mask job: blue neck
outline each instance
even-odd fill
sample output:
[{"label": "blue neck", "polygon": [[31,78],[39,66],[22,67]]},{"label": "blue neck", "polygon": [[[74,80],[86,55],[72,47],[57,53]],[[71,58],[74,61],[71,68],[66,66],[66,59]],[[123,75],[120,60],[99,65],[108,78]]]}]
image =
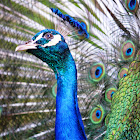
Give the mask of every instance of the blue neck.
[{"label": "blue neck", "polygon": [[64,63],[65,68],[61,69],[58,70],[57,79],[57,88],[56,107],[56,114],[55,133],[55,139],[58,140],[86,140],[86,137],[83,124],[79,110],[78,106],[77,95],[77,72],[76,68],[75,63],[71,55],[71,53],[68,57],[67,61],[65,62]]}]

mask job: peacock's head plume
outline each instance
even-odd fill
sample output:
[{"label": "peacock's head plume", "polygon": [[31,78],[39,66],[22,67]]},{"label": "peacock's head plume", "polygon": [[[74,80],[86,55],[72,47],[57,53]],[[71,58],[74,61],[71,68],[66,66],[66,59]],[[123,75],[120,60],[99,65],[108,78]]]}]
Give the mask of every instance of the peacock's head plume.
[{"label": "peacock's head plume", "polygon": [[53,29],[46,29],[39,32],[29,41],[23,45],[19,45],[16,49],[16,51],[26,51],[34,55],[40,59],[48,64],[54,71],[55,72],[59,69],[63,68],[64,61],[66,60],[69,53],[69,49],[67,43],[65,41],[63,36],[57,31]]}]

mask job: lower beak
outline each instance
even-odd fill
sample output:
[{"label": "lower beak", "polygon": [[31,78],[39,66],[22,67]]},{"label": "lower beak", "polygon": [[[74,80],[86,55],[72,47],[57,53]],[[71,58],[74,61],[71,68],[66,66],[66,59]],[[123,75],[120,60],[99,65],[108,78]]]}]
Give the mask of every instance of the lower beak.
[{"label": "lower beak", "polygon": [[15,51],[25,51],[31,49],[38,49],[35,47],[39,44],[34,44],[30,43],[28,44],[20,45],[16,47]]}]

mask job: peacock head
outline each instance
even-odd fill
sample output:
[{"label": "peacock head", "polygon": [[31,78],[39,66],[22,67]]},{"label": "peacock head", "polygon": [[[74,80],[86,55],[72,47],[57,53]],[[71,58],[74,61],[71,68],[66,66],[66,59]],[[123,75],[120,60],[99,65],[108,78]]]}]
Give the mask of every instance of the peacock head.
[{"label": "peacock head", "polygon": [[16,51],[26,51],[34,55],[40,59],[48,64],[56,73],[57,69],[61,69],[63,67],[64,63],[68,57],[69,53],[70,53],[69,50],[68,46],[64,39],[64,38],[58,31],[51,29],[46,29],[39,32],[29,41],[23,45],[21,45],[17,46]]}]

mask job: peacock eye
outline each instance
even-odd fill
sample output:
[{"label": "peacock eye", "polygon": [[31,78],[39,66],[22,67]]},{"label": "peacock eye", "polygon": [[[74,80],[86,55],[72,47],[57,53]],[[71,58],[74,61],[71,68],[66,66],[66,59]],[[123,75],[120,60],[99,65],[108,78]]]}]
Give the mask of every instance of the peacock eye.
[{"label": "peacock eye", "polygon": [[123,68],[119,71],[118,76],[119,80],[120,79],[127,76],[128,72],[128,69],[127,68]]},{"label": "peacock eye", "polygon": [[102,122],[104,117],[104,110],[102,106],[98,105],[98,106],[93,108],[90,114],[90,118],[92,123],[94,124],[98,124]]},{"label": "peacock eye", "polygon": [[112,101],[113,94],[118,90],[114,87],[109,87],[111,88],[107,88],[105,92],[105,100],[109,103],[113,102]]},{"label": "peacock eye", "polygon": [[44,35],[44,39],[45,38],[48,40],[53,39],[54,35],[53,37],[53,34],[49,33],[47,33]]}]

